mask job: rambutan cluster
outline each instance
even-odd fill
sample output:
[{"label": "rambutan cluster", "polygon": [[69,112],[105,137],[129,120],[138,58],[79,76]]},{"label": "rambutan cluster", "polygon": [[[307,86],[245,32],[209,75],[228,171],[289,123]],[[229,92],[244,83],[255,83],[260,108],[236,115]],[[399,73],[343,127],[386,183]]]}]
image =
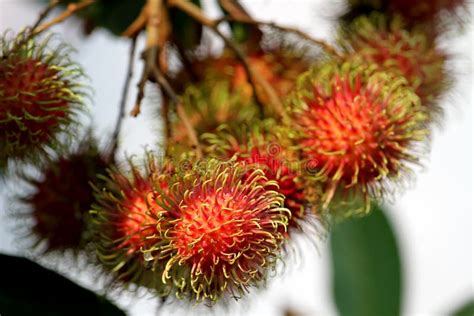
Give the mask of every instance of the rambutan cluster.
[{"label": "rambutan cluster", "polygon": [[[142,52],[145,62],[133,113],[138,113],[147,82],[156,83],[163,92],[161,111],[166,138],[163,158],[148,151],[142,165],[129,158],[125,167],[114,160],[127,99],[125,89],[110,154],[104,155],[90,138],[76,150],[62,151],[69,134],[75,133],[77,113],[83,108],[82,70],[70,60],[68,47],[51,45],[51,37],[39,41],[40,26],[10,39],[0,38],[0,168],[19,162],[33,163],[42,173],[39,179],[27,179],[35,191],[21,199],[27,206],[32,225],[28,228],[44,251],[95,249],[96,259],[111,288],[146,288],[164,299],[175,296],[189,301],[211,303],[231,297],[239,298],[265,282],[296,232],[318,239],[319,235],[309,233],[306,229],[339,215],[367,214],[373,202],[393,192],[420,162],[430,137],[430,124],[441,119],[438,101],[449,85],[446,54],[435,45],[442,28],[429,28],[446,12],[453,12],[465,2],[460,0],[416,1],[348,0],[353,9],[348,23],[341,27],[337,48],[292,29],[252,20],[237,2],[224,5],[225,19],[198,24],[205,15],[199,11],[200,1],[171,4],[165,1],[133,3],[133,21],[141,8],[142,12],[124,33],[135,40],[141,30],[147,30],[147,48]],[[228,47],[217,57],[197,58],[204,24],[224,39]],[[111,29],[116,33],[123,31],[122,21],[94,21],[95,17],[114,16],[104,9],[105,0],[97,2],[82,13],[88,20]],[[219,22],[253,31],[249,40],[230,38],[220,32]],[[127,83],[132,79],[135,46],[132,46]],[[171,57],[181,59],[183,67],[174,72]],[[301,46],[310,42],[318,52],[311,55]],[[275,41],[265,39],[263,26],[269,27]],[[126,13],[126,5],[117,4],[119,16]],[[290,33],[299,40],[286,46]]]},{"label": "rambutan cluster", "polygon": [[240,295],[264,280],[269,269],[275,265],[291,213],[283,205],[284,196],[273,190],[275,183],[267,179],[261,169],[255,169],[250,173],[236,162],[220,162],[216,160],[195,164],[192,169],[179,172],[174,168],[164,169],[158,167],[155,160],[149,158],[146,175],[142,176],[133,164],[131,179],[116,171],[110,171],[110,177],[104,190],[97,190],[98,200],[93,212],[97,242],[98,259],[116,276],[114,280],[149,287],[163,295],[174,293],[179,297],[213,302],[226,295]]}]

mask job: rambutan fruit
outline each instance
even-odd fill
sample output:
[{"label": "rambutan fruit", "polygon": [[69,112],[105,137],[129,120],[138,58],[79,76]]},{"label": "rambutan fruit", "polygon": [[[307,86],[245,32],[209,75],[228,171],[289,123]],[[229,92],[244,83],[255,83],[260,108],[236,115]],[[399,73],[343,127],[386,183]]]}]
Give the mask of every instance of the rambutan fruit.
[{"label": "rambutan fruit", "polygon": [[373,14],[369,16],[362,16],[354,20],[344,33],[341,39],[342,44],[350,54],[363,60],[375,63],[387,70],[393,71],[404,76],[420,98],[422,105],[428,107],[428,111],[433,114],[441,112],[435,102],[442,93],[447,89],[449,80],[445,68],[447,56],[437,48],[434,42],[420,29],[406,30],[402,19],[398,16],[389,19],[385,16],[380,14]]},{"label": "rambutan fruit", "polygon": [[403,17],[408,23],[410,27],[427,23],[435,27],[441,22],[440,18],[447,15],[456,15],[456,11],[461,8],[466,6],[466,0],[417,0],[413,1],[405,0],[348,0],[350,11],[345,15],[345,19],[357,18],[360,14],[367,14],[373,11],[377,11],[391,16],[396,15],[402,15]]},{"label": "rambutan fruit", "polygon": [[460,7],[467,4],[465,0],[418,0],[414,1],[404,0],[390,0],[390,8],[394,11],[403,15],[408,20],[414,24],[427,21],[435,21],[435,19],[440,17],[440,14],[447,13],[452,14]]},{"label": "rambutan fruit", "polygon": [[[107,275],[111,276],[111,286],[126,285],[144,286],[154,290],[162,296],[165,292],[165,285],[161,283],[160,278],[154,278],[151,270],[151,266],[144,256],[142,250],[149,242],[147,238],[151,236],[157,238],[159,234],[157,222],[162,215],[161,208],[154,200],[150,200],[149,196],[155,190],[167,190],[166,173],[164,168],[152,154],[148,152],[145,164],[145,172],[141,173],[140,168],[129,159],[130,176],[116,168],[109,170],[109,176],[105,180],[102,188],[96,187],[96,202],[91,209],[93,238],[97,256],[105,270]],[[152,241],[156,244],[156,238]]]},{"label": "rambutan fruit", "polygon": [[28,229],[28,235],[35,239],[35,248],[44,253],[48,252],[70,250],[82,250],[90,240],[90,235],[88,221],[88,214],[94,199],[93,190],[90,183],[98,183],[98,175],[103,174],[110,165],[105,155],[99,151],[94,140],[90,139],[79,145],[77,149],[68,154],[59,154],[58,158],[52,160],[42,168],[39,180],[28,177],[27,181],[33,192],[20,198],[27,211],[19,213],[33,224]]},{"label": "rambutan fruit", "polygon": [[299,176],[303,166],[299,159],[298,151],[294,147],[289,136],[293,132],[286,128],[277,126],[275,120],[268,119],[251,126],[243,126],[232,128],[226,125],[221,126],[216,133],[203,134],[203,138],[207,155],[226,160],[233,158],[247,169],[247,174],[252,174],[254,169],[261,169],[268,180],[274,181],[277,185],[272,189],[284,195],[285,199],[284,206],[290,210],[291,214],[288,226],[288,231],[301,228],[301,224],[307,219],[308,212],[317,213],[315,206],[305,195],[305,187]]},{"label": "rambutan fruit", "polygon": [[381,70],[377,65],[347,61],[343,63],[330,60],[318,64],[300,78],[298,88],[288,103],[292,121],[291,126],[299,132],[296,141],[301,148],[303,157],[317,162],[312,174],[307,175],[312,179],[324,185],[323,205],[327,207],[336,192],[340,201],[344,203],[354,196],[364,201],[364,206],[355,210],[345,209],[347,215],[351,212],[368,211],[370,198],[378,198],[388,191],[395,180],[408,173],[411,165],[419,162],[420,146],[428,137],[429,132],[426,127],[428,117],[420,103],[419,99],[402,76]]},{"label": "rambutan fruit", "polygon": [[156,192],[155,199],[162,201],[163,209],[174,219],[173,224],[165,234],[169,239],[169,243],[158,243],[149,250],[152,257],[157,251],[161,259],[168,253],[168,259],[162,277],[163,281],[173,286],[177,297],[199,301],[214,302],[228,295],[236,296],[245,294],[250,287],[257,286],[265,280],[268,270],[275,266],[284,238],[280,228],[287,226],[289,210],[283,207],[284,197],[272,189],[275,185],[273,181],[268,181],[262,170],[256,169],[252,174],[246,175],[246,171],[241,164],[234,162],[221,162],[212,159],[202,164],[196,164],[193,169],[174,181],[168,192]]},{"label": "rambutan fruit", "polygon": [[[182,97],[183,106],[198,136],[207,133],[215,132],[220,125],[227,122],[237,125],[248,123],[254,120],[258,117],[258,108],[256,104],[242,96],[240,93],[233,93],[228,81],[215,81],[214,83],[204,82],[200,84],[188,86],[185,91]],[[174,146],[187,146],[191,145],[187,131],[183,123],[175,116],[172,126],[172,137]]]},{"label": "rambutan fruit", "polygon": [[24,161],[34,161],[50,148],[58,147],[58,134],[66,131],[74,120],[77,112],[82,106],[82,101],[83,88],[81,90],[82,70],[68,58],[71,49],[64,45],[60,45],[55,48],[51,47],[51,36],[41,41],[36,39],[28,38],[29,32],[18,34],[14,39],[0,38],[0,165],[6,165],[9,160]]}]

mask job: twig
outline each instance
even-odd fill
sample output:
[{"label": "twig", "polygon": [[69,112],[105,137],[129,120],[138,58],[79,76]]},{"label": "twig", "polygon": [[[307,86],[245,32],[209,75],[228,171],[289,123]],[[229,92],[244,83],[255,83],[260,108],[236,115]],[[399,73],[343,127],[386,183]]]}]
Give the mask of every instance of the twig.
[{"label": "twig", "polygon": [[170,119],[169,115],[170,111],[169,98],[167,94],[163,94],[162,97],[162,102],[161,115],[163,119],[164,123],[165,141],[165,146],[166,155],[168,154],[168,150],[170,142],[172,135],[172,131]]},{"label": "twig", "polygon": [[147,0],[147,2],[144,6],[146,21],[147,38],[146,39],[146,47],[142,55],[144,62],[144,66],[141,78],[137,86],[138,87],[138,91],[135,104],[130,114],[135,117],[139,115],[141,110],[141,103],[145,95],[144,91],[146,83],[152,71],[152,65],[156,62],[157,50],[153,50],[154,56],[150,55],[151,48],[157,48],[159,44],[159,36],[158,32],[159,22],[159,12],[161,5],[161,0]]},{"label": "twig", "polygon": [[218,23],[225,21],[239,22],[245,24],[260,26],[265,26],[289,33],[293,33],[302,38],[320,47],[328,53],[336,57],[342,57],[332,45],[323,40],[316,39],[311,36],[305,32],[293,27],[283,26],[279,25],[274,22],[268,22],[255,20],[251,18],[240,16],[227,16],[222,18],[218,20]]},{"label": "twig", "polygon": [[146,25],[148,17],[148,9],[147,4],[145,4],[142,9],[139,15],[127,28],[122,34],[122,36],[127,37],[133,37],[137,35]]},{"label": "twig", "polygon": [[133,76],[134,64],[134,60],[135,56],[136,48],[137,37],[133,37],[132,39],[130,51],[129,55],[129,59],[127,73],[125,81],[122,92],[121,100],[119,110],[119,112],[114,130],[112,137],[113,144],[109,159],[110,161],[115,154],[118,147],[118,139],[123,121],[125,115],[125,111],[130,85],[131,80]]},{"label": "twig", "polygon": [[48,5],[40,14],[37,20],[31,28],[31,30],[35,30],[43,21],[49,14],[52,10],[60,4],[60,0],[51,0]]},{"label": "twig", "polygon": [[162,87],[164,91],[174,104],[175,103],[177,115],[186,128],[189,138],[196,150],[198,158],[202,158],[202,151],[197,135],[191,122],[188,117],[181,101],[181,100],[168,81],[157,66],[153,64],[152,71],[154,76],[158,84]]},{"label": "twig", "polygon": [[[150,75],[153,75],[158,84],[167,96],[175,103],[177,114],[187,130],[188,136],[195,147],[198,158],[202,158],[202,150],[196,133],[186,113],[179,97],[167,79],[162,73],[160,69],[156,64],[158,55],[160,51],[160,11],[162,8],[162,0],[148,0],[146,5],[147,7],[147,22],[146,26],[147,36],[146,46],[142,58],[144,59],[145,63],[141,78],[138,84],[138,90],[137,99],[134,107],[132,110],[131,115],[136,116],[140,113],[140,104],[144,97],[144,87]],[[170,124],[165,114],[164,119],[166,124]]]},{"label": "twig", "polygon": [[53,26],[62,22],[74,14],[78,11],[83,9],[92,4],[96,1],[94,0],[82,0],[81,2],[77,3],[71,3],[68,5],[66,10],[64,11],[58,16],[50,21],[40,25],[35,28],[32,32],[33,35],[36,35]]},{"label": "twig", "polygon": [[141,103],[145,95],[144,92],[145,86],[150,74],[150,68],[148,64],[147,63],[146,58],[142,57],[145,61],[140,80],[137,85],[138,90],[134,107],[133,108],[130,113],[130,115],[135,117],[139,115],[140,113]]}]

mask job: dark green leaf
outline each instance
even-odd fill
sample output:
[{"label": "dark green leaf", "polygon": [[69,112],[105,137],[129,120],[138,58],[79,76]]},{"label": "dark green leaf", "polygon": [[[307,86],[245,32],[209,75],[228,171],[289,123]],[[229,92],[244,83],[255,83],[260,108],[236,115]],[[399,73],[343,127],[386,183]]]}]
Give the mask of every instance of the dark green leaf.
[{"label": "dark green leaf", "polygon": [[340,315],[361,316],[386,316],[399,315],[401,308],[401,266],[397,242],[389,221],[380,207],[374,206],[370,215],[360,218],[353,218],[334,225],[330,239],[332,255],[333,283],[334,299]]},{"label": "dark green leaf", "polygon": [[126,314],[104,298],[99,296],[52,271],[48,270],[33,262],[27,259],[5,255],[0,255],[0,314],[9,316],[22,315],[107,315],[115,316],[124,315]]},{"label": "dark green leaf", "polygon": [[[126,29],[138,16],[141,11],[146,0],[97,0],[96,2],[78,13],[78,15],[84,19],[86,23],[86,31],[87,33],[96,27],[102,27],[108,30],[114,34],[119,35],[126,30]],[[64,4],[79,2],[79,0],[64,0]]]},{"label": "dark green leaf", "polygon": [[[181,11],[177,9],[169,9],[169,11],[173,32],[173,39],[175,43],[185,50],[192,49],[199,45],[201,41],[202,33],[203,28],[201,24],[197,22],[186,14]],[[199,7],[201,7],[201,0],[192,0],[190,1]]]},{"label": "dark green leaf", "polygon": [[474,314],[474,299],[466,303],[455,311],[452,315],[455,316],[473,316]]}]

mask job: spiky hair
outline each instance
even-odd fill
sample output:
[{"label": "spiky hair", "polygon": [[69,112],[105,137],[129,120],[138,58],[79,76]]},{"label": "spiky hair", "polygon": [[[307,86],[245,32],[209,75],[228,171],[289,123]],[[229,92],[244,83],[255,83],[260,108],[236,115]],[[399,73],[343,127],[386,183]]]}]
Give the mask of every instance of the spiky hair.
[{"label": "spiky hair", "polygon": [[420,98],[422,105],[427,107],[433,118],[441,112],[437,102],[441,94],[449,88],[450,79],[445,68],[447,57],[445,53],[437,47],[433,39],[421,28],[407,28],[401,16],[397,15],[391,18],[379,13],[374,13],[368,16],[361,16],[357,18],[341,33],[340,42],[349,54],[356,58],[376,63],[385,69],[404,76]]},{"label": "spiky hair", "polygon": [[[142,250],[148,242],[147,238],[158,234],[155,223],[160,216],[160,208],[149,196],[155,190],[166,190],[167,184],[166,180],[168,171],[165,167],[165,162],[159,160],[153,153],[149,152],[146,156],[144,165],[141,167],[134,163],[132,157],[128,161],[128,170],[124,172],[118,168],[110,169],[108,177],[103,177],[104,183],[103,187],[96,187],[96,202],[91,209],[93,238],[96,249],[97,257],[105,269],[111,288],[123,285],[131,289],[144,286],[155,291],[160,295],[165,295],[168,291],[160,279],[153,276],[149,262],[144,256]],[[153,208],[153,213],[149,212]]]},{"label": "spiky hair", "polygon": [[344,62],[330,60],[317,64],[299,79],[299,87],[290,100],[288,107],[292,119],[291,126],[299,132],[296,140],[301,147],[303,157],[319,162],[310,178],[326,186],[324,199],[326,207],[336,193],[341,193],[344,202],[348,202],[346,198],[356,196],[365,201],[364,206],[355,210],[347,209],[345,213],[369,210],[369,198],[378,198],[391,191],[395,180],[410,173],[410,166],[419,162],[421,145],[428,137],[427,116],[417,96],[409,86],[404,78],[393,73],[384,71],[374,64],[366,64],[351,60]]},{"label": "spiky hair", "polygon": [[62,43],[57,45],[53,45],[52,34],[41,39],[32,37],[29,31],[25,31],[12,38],[7,35],[0,38],[0,165],[6,166],[9,160],[32,162],[39,160],[51,149],[56,150],[60,143],[59,136],[72,133],[71,124],[75,122],[77,113],[84,108],[83,98],[86,92],[83,73],[80,67],[69,58],[72,50],[69,46]]},{"label": "spiky hair", "polygon": [[285,229],[288,222],[289,211],[282,207],[284,197],[278,193],[267,188],[276,184],[267,180],[260,169],[256,169],[249,175],[243,178],[245,171],[240,164],[233,162],[222,162],[212,159],[203,163],[196,164],[193,169],[175,180],[168,193],[156,191],[156,200],[162,203],[162,208],[167,212],[166,217],[175,218],[163,233],[169,239],[168,243],[157,242],[148,252],[158,260],[168,260],[162,275],[163,282],[173,286],[176,297],[200,301],[214,302],[221,298],[232,296],[236,297],[244,294],[252,287],[261,284],[266,278],[268,271],[275,266],[284,237],[281,228]]}]

